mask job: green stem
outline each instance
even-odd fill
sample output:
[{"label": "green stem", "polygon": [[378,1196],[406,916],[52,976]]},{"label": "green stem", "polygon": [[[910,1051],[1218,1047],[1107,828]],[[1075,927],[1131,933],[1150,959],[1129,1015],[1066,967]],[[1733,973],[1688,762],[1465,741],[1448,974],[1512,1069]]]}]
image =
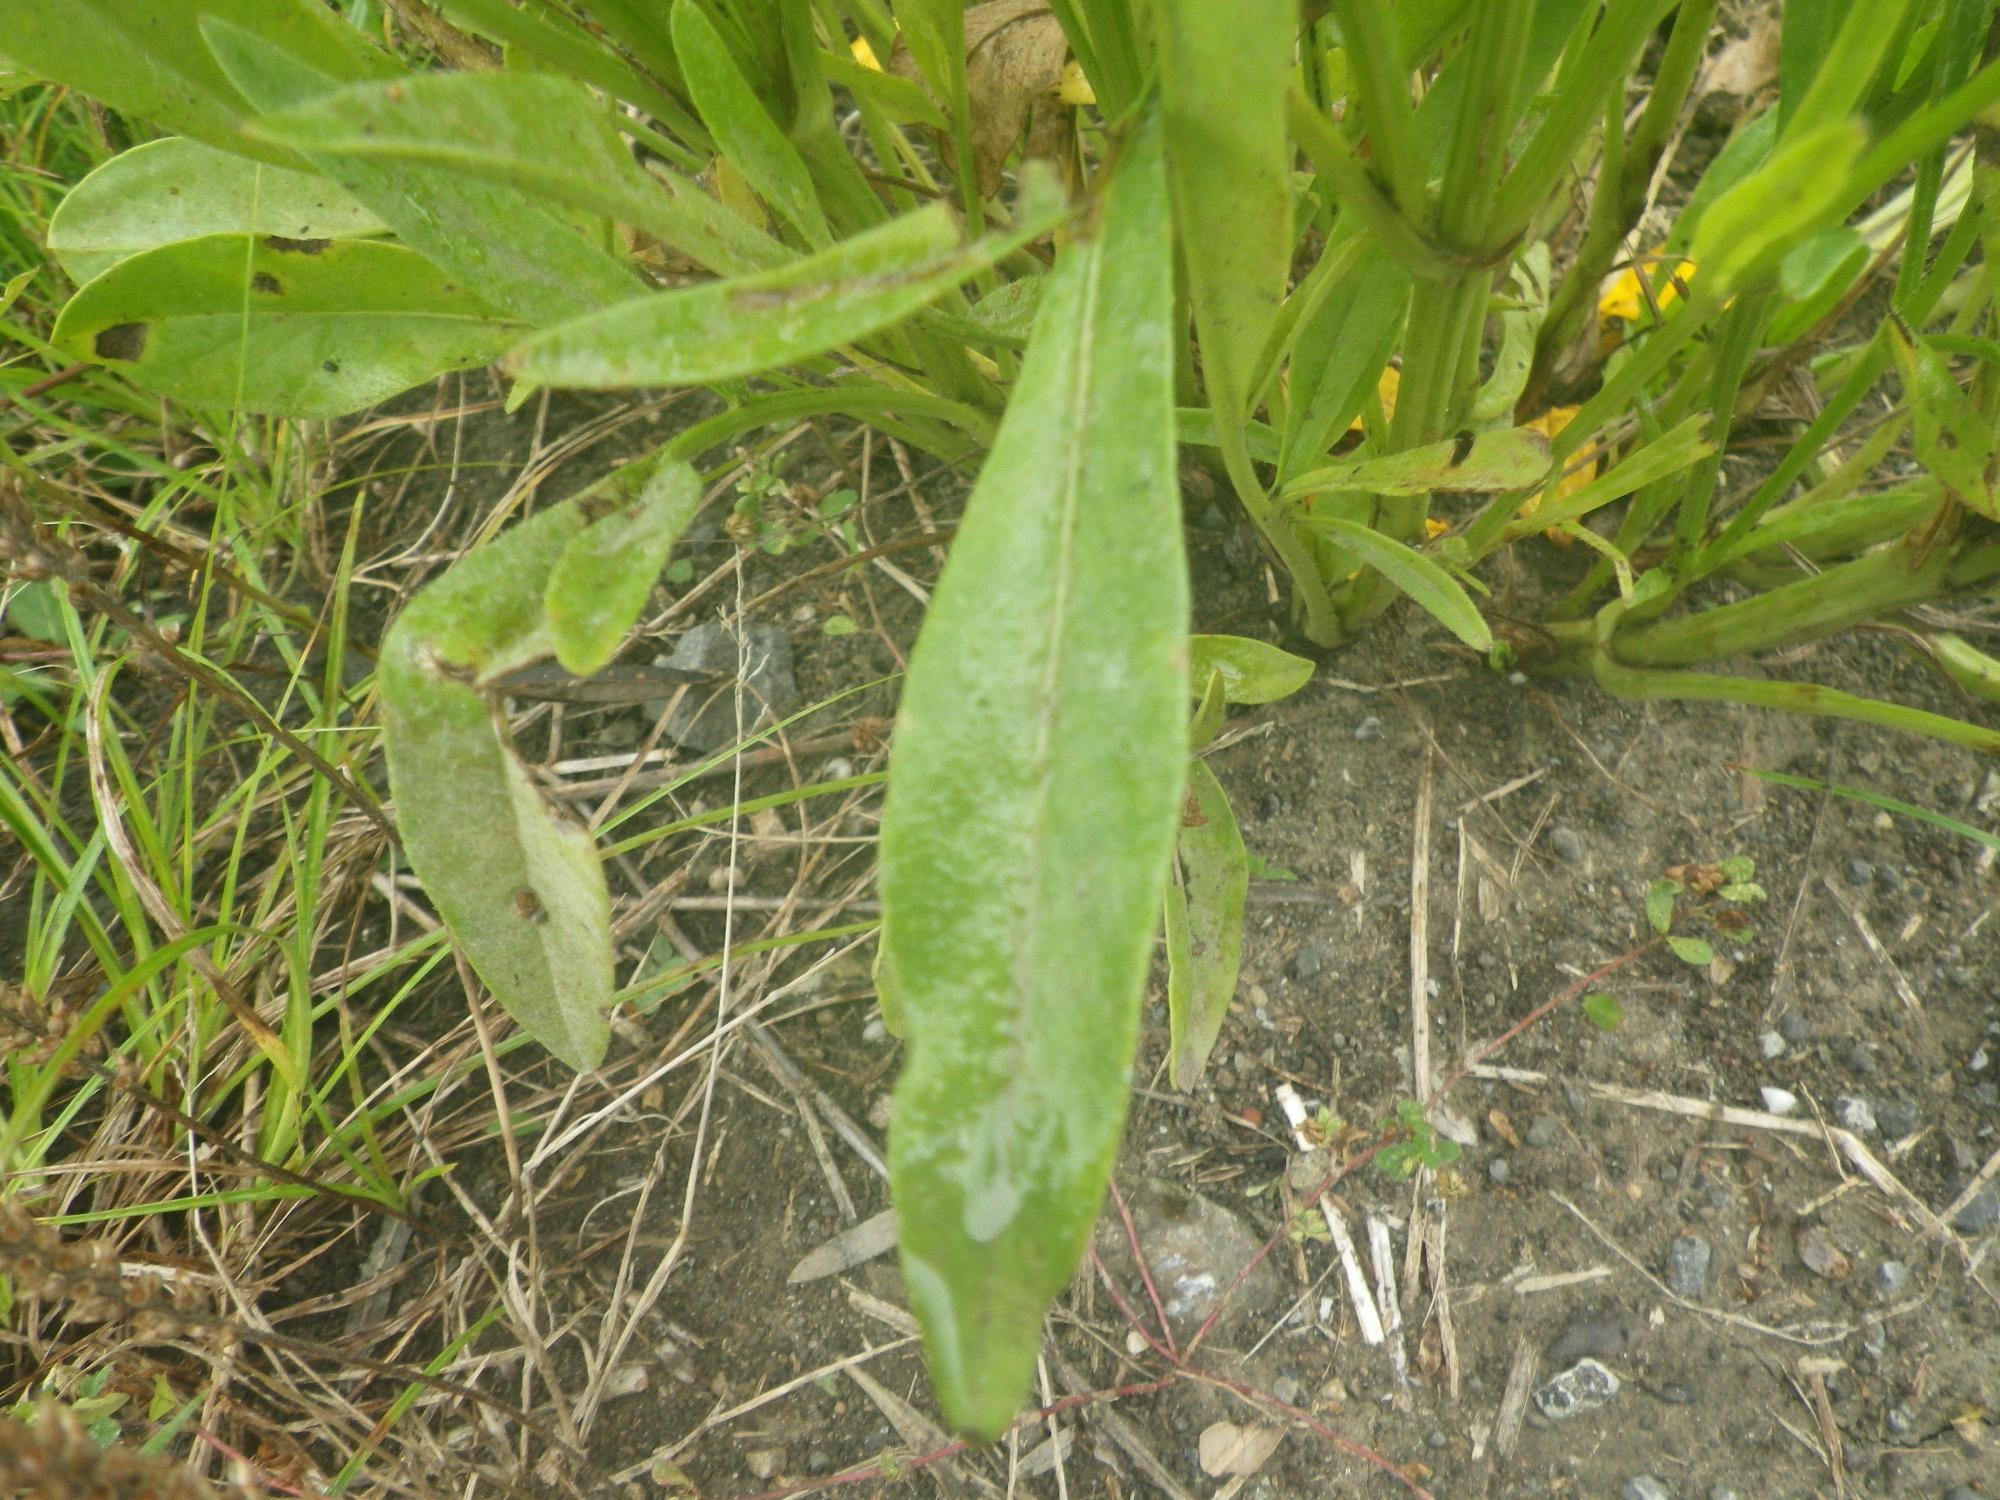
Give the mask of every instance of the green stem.
[{"label": "green stem", "polygon": [[1305,612],[1303,631],[1316,645],[1331,646],[1343,638],[1341,623],[1319,569],[1309,540],[1298,532],[1270,500],[1256,474],[1241,425],[1219,422],[1217,435],[1226,471],[1246,512],[1278,556],[1278,560],[1290,576],[1299,603]]},{"label": "green stem", "polygon": [[1391,200],[1408,218],[1427,220],[1428,176],[1416,138],[1407,69],[1399,55],[1391,10],[1379,0],[1334,0],[1333,9],[1347,52],[1349,72],[1374,149],[1373,154],[1386,179]]},{"label": "green stem", "polygon": [[1846,719],[1919,734],[1988,754],[2000,754],[2000,732],[1945,716],[1802,682],[1744,678],[1685,671],[1640,670],[1619,665],[1601,651],[1592,657],[1592,672],[1601,687],[1616,696],[1630,700],[1668,699],[1727,702],[1803,715]]}]

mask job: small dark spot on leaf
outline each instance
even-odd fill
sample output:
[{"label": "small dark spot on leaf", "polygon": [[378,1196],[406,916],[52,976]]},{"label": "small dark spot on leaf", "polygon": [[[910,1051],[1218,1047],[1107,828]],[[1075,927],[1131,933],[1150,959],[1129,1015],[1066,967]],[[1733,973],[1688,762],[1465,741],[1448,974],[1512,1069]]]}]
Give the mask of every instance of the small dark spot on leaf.
[{"label": "small dark spot on leaf", "polygon": [[512,901],[514,913],[521,919],[536,925],[544,924],[548,919],[548,915],[539,898],[533,890],[523,886],[515,891]]},{"label": "small dark spot on leaf", "polygon": [[1451,456],[1448,465],[1454,468],[1464,463],[1471,453],[1475,444],[1475,435],[1469,430],[1465,430],[1456,435]]},{"label": "small dark spot on leaf", "polygon": [[283,291],[283,285],[277,277],[267,272],[254,272],[251,285],[254,291],[269,295],[280,295]]},{"label": "small dark spot on leaf", "polygon": [[295,238],[271,235],[263,237],[265,247],[277,253],[294,253],[306,255],[318,255],[325,252],[333,242],[327,238]]},{"label": "small dark spot on leaf", "polygon": [[148,325],[142,322],[129,322],[111,326],[99,331],[95,336],[93,345],[96,356],[101,359],[136,361],[143,357],[148,334]]},{"label": "small dark spot on leaf", "polygon": [[338,362],[332,359],[327,359],[322,362],[322,370],[329,375],[338,374],[340,367]]},{"label": "small dark spot on leaf", "polygon": [[168,191],[169,196],[180,196],[181,189],[177,186],[169,186]]}]

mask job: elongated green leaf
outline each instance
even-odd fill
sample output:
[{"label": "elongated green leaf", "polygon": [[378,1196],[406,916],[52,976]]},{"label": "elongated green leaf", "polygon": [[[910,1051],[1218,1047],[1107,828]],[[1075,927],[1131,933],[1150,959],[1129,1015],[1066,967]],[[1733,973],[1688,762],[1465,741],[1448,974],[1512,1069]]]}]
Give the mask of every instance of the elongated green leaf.
[{"label": "elongated green leaf", "polygon": [[125,151],[91,172],[66,196],[49,223],[48,247],[73,280],[84,282],[131,255],[169,243],[222,232],[260,233],[303,240],[374,236],[385,231],[381,221],[330,180],[220,151],[192,139],[170,136]]},{"label": "elongated green leaf", "polygon": [[[1208,673],[1190,722],[1189,735],[1190,750],[1197,752],[1212,742],[1224,723],[1226,703],[1223,673],[1217,668]],[[1199,679],[1192,679],[1190,685]]]},{"label": "elongated green leaf", "polygon": [[1926,339],[1912,336],[1897,318],[1886,329],[1912,409],[1914,445],[1919,462],[1962,504],[1990,518],[1996,516],[1996,503],[1988,480],[1994,449],[1994,435],[1951,371],[1948,360]]},{"label": "elongated green leaf", "polygon": [[384,640],[379,667],[390,780],[406,854],[470,962],[504,1007],[548,1050],[579,1070],[598,1066],[609,1040],[603,1014],[613,994],[608,895],[593,842],[586,830],[554,813],[513,752],[483,684],[572,644],[564,664],[585,672],[603,665],[617,639],[594,622],[587,643],[548,618],[544,599],[580,593],[602,561],[605,591],[631,607],[625,629],[643,601],[633,562],[611,559],[607,541],[642,534],[644,555],[657,559],[671,541],[669,527],[692,512],[686,498],[699,484],[685,466],[641,463],[503,533],[421,592],[400,615]]},{"label": "elongated green leaf", "polygon": [[729,211],[688,179],[663,168],[653,173],[639,166],[618,134],[615,120],[580,82],[541,73],[451,71],[332,91],[256,122],[250,133],[278,144],[347,162],[364,161],[467,175],[621,222],[655,236],[670,248],[714,272],[729,274],[772,267],[792,258],[790,252]]},{"label": "elongated green leaf", "polygon": [[1226,701],[1242,704],[1263,704],[1287,697],[1304,686],[1314,671],[1314,662],[1258,640],[1230,635],[1196,634],[1189,637],[1190,679],[1194,684],[1206,684],[1212,672],[1221,674]]},{"label": "elongated green leaf", "polygon": [[807,165],[738,70],[725,42],[695,0],[677,0],[671,15],[674,45],[695,107],[724,155],[765,202],[813,249],[825,249],[833,238]]},{"label": "elongated green leaf", "polygon": [[522,378],[542,385],[614,388],[636,385],[699,384],[748,374],[804,359],[896,324],[1059,222],[1064,210],[1051,182],[1037,174],[1043,189],[1026,189],[1017,222],[1008,232],[964,242],[949,207],[938,203],[843,241],[832,248],[779,269],[637,299],[548,330],[525,343],[511,361]]},{"label": "elongated green leaf", "polygon": [[949,123],[942,111],[916,83],[877,68],[866,67],[849,56],[822,51],[816,56],[824,77],[846,89],[859,100],[865,100],[881,110],[888,119],[900,124],[915,124],[942,131],[949,129]]},{"label": "elongated green leaf", "polygon": [[[498,308],[537,324],[576,314],[629,296],[642,285],[635,270],[539,203],[505,184],[476,180],[459,171],[384,160],[313,153],[312,164],[378,215],[404,242]],[[352,81],[324,73],[317,56],[301,57],[246,29],[206,14],[200,20],[201,32],[233,83],[264,114],[300,106]]]},{"label": "elongated green leaf", "polygon": [[1296,0],[1161,0],[1152,8],[1163,75],[1162,95],[1175,214],[1200,338],[1203,367],[1211,404],[1224,423],[1248,416],[1256,366],[1287,286],[1292,244],[1291,149],[1286,138],[1284,89],[1300,19]]},{"label": "elongated green leaf", "polygon": [[1546,475],[1550,462],[1548,439],[1534,428],[1510,428],[1478,435],[1467,433],[1456,438],[1388,455],[1365,457],[1316,469],[1293,477],[1281,490],[1281,499],[1327,490],[1352,490],[1387,496],[1428,494],[1434,491],[1488,492],[1528,488]]},{"label": "elongated green leaf", "polygon": [[125,259],[81,289],[62,310],[52,340],[72,357],[114,364],[149,389],[190,404],[304,417],[331,417],[373,404],[443,372],[491,363],[519,334],[518,324],[499,315],[410,249],[373,240],[305,240],[225,234],[178,242]]},{"label": "elongated green leaf", "polygon": [[1465,644],[1485,653],[1493,644],[1489,627],[1461,585],[1436,562],[1404,544],[1351,520],[1305,515],[1305,525],[1328,533],[1343,547],[1382,574],[1392,584],[1438,620]]},{"label": "elongated green leaf", "polygon": [[1717,197],[1703,214],[1689,253],[1699,269],[1700,290],[1703,296],[1734,288],[1772,266],[1807,236],[1838,218],[1853,195],[1849,184],[1860,162],[1866,136],[1858,122],[1843,120],[1780,142],[1763,165]]},{"label": "elongated green leaf", "polygon": [[1332,289],[1301,331],[1290,369],[1290,401],[1286,408],[1283,478],[1322,458],[1329,447],[1351,425],[1374,393],[1400,336],[1411,295],[1411,278],[1387,251],[1371,243],[1353,273]]},{"label": "elongated green leaf", "polygon": [[1170,1072],[1174,1088],[1188,1090],[1199,1080],[1234,996],[1240,968],[1244,911],[1249,879],[1248,856],[1228,797],[1204,761],[1191,761],[1188,790],[1178,844],[1178,861],[1183,879],[1169,886],[1166,926],[1169,966]]},{"label": "elongated green leaf", "polygon": [[1121,1134],[1147,966],[1186,774],[1186,589],[1173,450],[1171,242],[1159,127],[1148,115],[1125,143],[1094,234],[1066,245],[1049,280],[1013,399],[963,520],[912,660],[899,720],[880,850],[884,935],[911,1049],[895,1098],[890,1152],[906,1282],[924,1330],[934,1386],[954,1427],[990,1439],[1006,1427],[1028,1387],[1047,1301],[1067,1283],[1089,1232]]},{"label": "elongated green leaf", "polygon": [[246,151],[299,167],[296,156],[238,138],[235,128],[255,111],[213,59],[197,27],[197,17],[218,17],[317,60],[321,69],[341,82],[390,76],[403,70],[315,0],[8,0],[0,14],[0,42],[9,61],[44,78],[71,86],[112,108],[229,150]]},{"label": "elongated green leaf", "polygon": [[1706,413],[1687,418],[1575,492],[1559,498],[1545,496],[1538,508],[1509,522],[1504,533],[1510,537],[1528,535],[1584,516],[1596,509],[1634,492],[1713,454],[1715,444],[1705,435],[1709,420]]}]

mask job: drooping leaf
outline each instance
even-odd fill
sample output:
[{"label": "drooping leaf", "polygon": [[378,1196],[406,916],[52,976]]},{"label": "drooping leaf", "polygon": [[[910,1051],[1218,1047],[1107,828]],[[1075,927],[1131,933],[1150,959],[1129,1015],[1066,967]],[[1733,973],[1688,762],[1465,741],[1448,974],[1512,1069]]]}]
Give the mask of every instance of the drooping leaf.
[{"label": "drooping leaf", "polygon": [[901,711],[880,846],[885,942],[911,1050],[894,1102],[891,1161],[906,1283],[925,1332],[933,1384],[954,1427],[989,1439],[1008,1425],[1029,1385],[1047,1301],[1067,1283],[1095,1216],[1123,1123],[1144,981],[1185,779],[1186,595],[1173,446],[1171,241],[1158,122],[1143,117],[1123,146],[1094,230],[1061,252],[1002,428],[966,511],[912,660]]},{"label": "drooping leaf", "polygon": [[1351,490],[1386,496],[1422,495],[1437,491],[1498,492],[1529,487],[1545,476],[1550,462],[1548,438],[1533,427],[1517,427],[1475,435],[1467,432],[1452,439],[1386,455],[1366,457],[1315,469],[1290,479],[1280,493],[1287,498],[1318,491]]},{"label": "drooping leaf", "polygon": [[575,80],[544,74],[520,72],[442,72],[332,91],[258,121],[251,133],[302,151],[340,159],[463,174],[604,217],[646,232],[694,262],[722,275],[769,268],[791,258],[791,253],[725,208],[690,179],[663,167],[651,173],[639,165],[618,135],[615,119]]},{"label": "drooping leaf", "polygon": [[1326,533],[1363,562],[1379,571],[1388,581],[1433,616],[1465,644],[1482,653],[1492,650],[1491,630],[1462,586],[1436,562],[1419,552],[1360,523],[1338,518],[1306,515],[1306,525]]},{"label": "drooping leaf", "polygon": [[1289,696],[1309,682],[1315,664],[1309,660],[1252,638],[1227,635],[1197,634],[1189,636],[1190,681],[1205,685],[1213,672],[1221,674],[1226,701],[1242,704],[1270,703]]},{"label": "drooping leaf", "polygon": [[[645,511],[687,516],[686,494],[699,483],[682,466],[641,463],[499,535],[421,592],[400,615],[384,640],[379,667],[390,782],[406,855],[473,967],[510,1014],[551,1052],[578,1070],[597,1067],[609,1042],[603,1012],[613,996],[608,894],[589,832],[553,811],[512,750],[483,685],[555,652],[562,633],[547,617],[545,601],[558,574],[564,596],[584,588],[606,537],[647,532],[647,551],[659,555],[665,526],[649,523]],[[607,568],[606,589],[633,604],[633,566],[618,560]],[[585,669],[600,666],[615,641],[599,631],[573,659]]]},{"label": "drooping leaf", "polygon": [[303,417],[334,417],[379,402],[441,373],[491,363],[518,337],[519,327],[455,284],[421,256],[399,245],[370,240],[292,240],[281,237],[224,234],[177,242],[127,258],[82,288],[61,311],[52,341],[75,358],[114,364],[146,388],[193,405]]},{"label": "drooping leaf", "polygon": [[341,83],[401,73],[401,66],[314,0],[8,0],[0,30],[6,58],[41,77],[70,86],[112,108],[228,150],[243,151],[300,167],[296,156],[244,140],[237,133],[238,124],[256,112],[213,58],[196,23],[199,16],[221,18],[317,61],[321,69]]},{"label": "drooping leaf", "polygon": [[185,137],[166,137],[122,152],[87,175],[65,198],[50,220],[47,244],[69,277],[81,284],[129,256],[179,240],[226,232],[258,233],[300,240],[370,237],[385,232],[381,221],[331,180],[225,152]]},{"label": "drooping leaf", "polygon": [[[483,181],[451,168],[311,152],[312,166],[340,184],[390,226],[399,239],[497,308],[537,324],[569,316],[627,297],[643,284],[634,269],[547,207],[504,183]],[[206,14],[199,19],[200,31],[234,85],[264,114],[302,106],[355,80],[326,74],[317,55],[292,53],[258,33]]]},{"label": "drooping leaf", "polygon": [[1064,210],[1048,179],[1039,179],[1049,191],[1025,190],[1013,228],[966,243],[948,206],[935,203],[776,270],[643,297],[548,330],[524,344],[512,361],[521,377],[542,385],[602,388],[713,382],[780,366],[868,336],[905,318],[1058,223]]},{"label": "drooping leaf", "polygon": [[1243,937],[1243,915],[1249,880],[1248,857],[1233,810],[1212,771],[1197,757],[1190,764],[1189,783],[1177,849],[1182,880],[1170,884],[1167,905],[1171,1082],[1176,1089],[1188,1090],[1197,1082],[1216,1041],[1237,987]]},{"label": "drooping leaf", "polygon": [[[1217,669],[1207,672],[1206,682],[1190,721],[1189,742],[1191,751],[1198,751],[1209,744],[1221,730],[1225,718],[1226,696],[1223,673]],[[1200,678],[1191,676],[1191,683]]]},{"label": "drooping leaf", "polygon": [[[1176,220],[1197,324],[1209,399],[1220,420],[1231,423],[1249,414],[1254,373],[1288,281],[1293,234],[1291,148],[1286,136],[1283,81],[1289,73],[1299,21],[1297,0],[1162,0],[1152,8],[1163,76],[1162,99]],[[1226,204],[1226,223],[1213,222]]]},{"label": "drooping leaf", "polygon": [[662,464],[635,498],[614,504],[567,546],[551,572],[545,591],[544,606],[556,658],[570,673],[587,674],[606,664],[639,614],[672,546],[699,507],[702,492],[698,475],[685,463]]}]

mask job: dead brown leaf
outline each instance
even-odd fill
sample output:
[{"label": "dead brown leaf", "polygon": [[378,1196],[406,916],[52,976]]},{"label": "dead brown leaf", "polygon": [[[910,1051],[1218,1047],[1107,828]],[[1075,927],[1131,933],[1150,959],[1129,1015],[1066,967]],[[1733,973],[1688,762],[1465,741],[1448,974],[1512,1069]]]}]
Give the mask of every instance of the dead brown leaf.
[{"label": "dead brown leaf", "polygon": [[1203,1472],[1213,1478],[1254,1474],[1262,1467],[1283,1439],[1283,1428],[1258,1426],[1243,1427],[1225,1421],[1215,1423],[1203,1430],[1198,1442],[1198,1457]]},{"label": "dead brown leaf", "polygon": [[[1054,97],[1068,56],[1068,45],[1059,22],[1046,0],[987,0],[965,11],[966,68],[971,143],[980,191],[990,197],[1000,189],[1004,164],[1026,132],[1024,159],[1046,159],[1061,163],[1068,151],[1072,129],[1071,112]],[[887,64],[888,71],[931,89],[900,38]],[[949,157],[952,145],[946,139],[940,143]]]},{"label": "dead brown leaf", "polygon": [[1817,1224],[1799,1228],[1796,1240],[1797,1250],[1802,1262],[1816,1274],[1830,1280],[1845,1280],[1852,1272],[1851,1261],[1839,1248],[1825,1229]]},{"label": "dead brown leaf", "polygon": [[1726,93],[1742,97],[1755,96],[1777,78],[1780,58],[1780,30],[1777,15],[1762,17],[1743,38],[1731,42],[1704,63],[1695,92],[1698,97],[1713,93]]}]

